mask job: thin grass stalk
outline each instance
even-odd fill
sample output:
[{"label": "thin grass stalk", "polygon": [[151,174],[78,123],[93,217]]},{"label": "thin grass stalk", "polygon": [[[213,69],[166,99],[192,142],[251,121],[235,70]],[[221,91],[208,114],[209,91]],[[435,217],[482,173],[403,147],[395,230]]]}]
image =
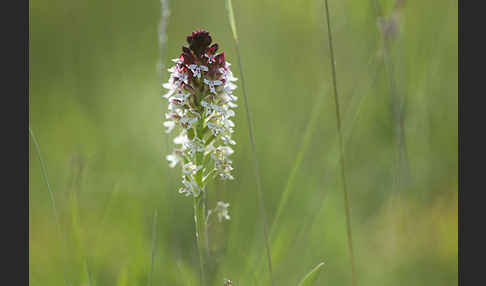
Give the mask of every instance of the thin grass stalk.
[{"label": "thin grass stalk", "polygon": [[341,127],[341,121],[339,100],[337,87],[336,66],[333,46],[333,40],[331,30],[331,26],[329,13],[328,0],[325,0],[325,10],[327,22],[328,34],[328,40],[330,52],[330,56],[333,88],[335,103],[335,110],[339,142],[341,178],[342,182],[344,198],[344,205],[346,217],[347,236],[348,242],[348,246],[350,258],[352,275],[352,285],[355,286],[357,285],[355,261],[353,250],[352,233],[350,215],[348,194],[346,185],[346,181],[344,159],[344,149],[342,132]]},{"label": "thin grass stalk", "polygon": [[205,274],[205,260],[204,245],[205,243],[203,237],[205,233],[204,228],[205,230],[205,218],[203,205],[202,198],[202,194],[198,197],[194,197],[193,204],[194,212],[195,228],[196,240],[198,251],[200,267],[200,285],[206,285]]},{"label": "thin grass stalk", "polygon": [[156,241],[157,235],[156,237],[157,223],[157,208],[155,208],[153,217],[152,234],[152,243],[151,252],[150,269],[148,282],[148,286],[152,286],[153,268],[155,255]]},{"label": "thin grass stalk", "polygon": [[[42,157],[40,152],[40,148],[37,140],[31,127],[29,125],[29,133],[33,141],[37,156],[41,165],[41,169],[45,183],[46,183],[53,212],[55,219],[58,234],[62,242],[63,248],[63,252],[66,253],[66,249],[65,242],[62,235],[61,226],[55,200],[54,195],[49,182],[47,172],[44,161]],[[67,277],[67,270],[66,265],[64,265],[65,275],[64,279],[66,285],[70,285],[69,281]]]},{"label": "thin grass stalk", "polygon": [[[286,205],[286,203],[282,200],[288,200],[284,197],[289,197],[294,190],[293,185],[294,180],[293,171],[299,169],[301,164],[300,157],[300,153],[306,153],[308,145],[306,138],[309,131],[310,134],[314,127],[313,115],[311,115],[311,119],[307,124],[305,133],[299,153],[295,160],[294,167],[284,189],[284,194],[288,190],[289,194],[280,197],[279,206],[282,205],[282,212]],[[353,113],[353,117],[350,119],[351,123],[349,123],[348,127],[343,129],[345,147],[351,137],[356,123],[359,116],[366,97],[365,95],[359,97],[357,105]],[[313,223],[321,209],[322,205],[317,207],[310,219],[306,219],[304,225],[299,233],[294,239],[291,245],[295,245],[303,236],[312,227]],[[270,228],[270,240],[275,236],[278,229],[278,212]],[[380,64],[373,73],[372,79],[370,83],[370,88],[373,87],[377,80],[381,66]],[[337,137],[332,147],[328,153],[333,154],[338,148],[338,139]],[[321,103],[319,100],[317,100],[312,113],[316,112]],[[253,269],[261,269],[261,259],[260,262],[253,267]],[[339,156],[332,164],[336,166],[339,162]],[[352,90],[356,90],[359,85],[356,83]]]},{"label": "thin grass stalk", "polygon": [[265,213],[265,209],[260,176],[259,166],[256,154],[254,141],[254,137],[252,127],[250,114],[248,104],[248,99],[247,97],[241,57],[239,49],[239,44],[236,27],[234,14],[231,0],[227,0],[225,1],[228,18],[232,31],[233,38],[240,72],[241,82],[242,91],[245,103],[245,108],[252,151],[253,156],[255,176],[257,185],[257,189],[260,212],[262,217],[264,230],[264,236],[270,279],[272,285],[274,285],[273,278],[273,274],[269,241],[268,229],[266,217]]},{"label": "thin grass stalk", "polygon": [[[310,233],[310,231],[323,206],[323,202],[315,208],[315,210],[311,212],[309,219],[304,219],[305,224],[300,228],[299,234],[295,237],[290,245],[295,246],[299,241],[303,241],[304,236]],[[348,129],[344,128],[344,142],[345,146],[350,139],[356,122],[361,112],[361,108],[366,97],[367,96],[360,96],[359,101],[355,110],[353,113],[353,116],[350,123],[347,128]],[[379,70],[379,67],[378,67],[371,78],[372,78],[371,82],[370,87],[372,87],[376,81]],[[322,202],[324,201],[327,195],[328,194],[324,193],[321,199]],[[337,144],[334,144],[331,150],[337,149]],[[336,165],[340,160],[336,160]],[[329,152],[333,154],[333,151]]]}]

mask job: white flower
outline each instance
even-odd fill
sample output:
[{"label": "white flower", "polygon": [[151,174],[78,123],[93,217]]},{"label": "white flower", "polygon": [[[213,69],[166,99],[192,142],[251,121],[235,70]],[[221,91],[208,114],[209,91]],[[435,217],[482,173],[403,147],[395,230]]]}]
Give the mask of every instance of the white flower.
[{"label": "white flower", "polygon": [[182,180],[183,185],[184,186],[179,189],[179,193],[184,194],[187,196],[193,194],[193,189],[192,185],[190,181],[187,181],[185,177],[183,177],[183,182]]},{"label": "white flower", "polygon": [[204,189],[200,187],[194,179],[192,175],[191,175],[189,179],[189,181],[184,175],[182,181],[183,185],[184,186],[179,189],[179,193],[184,194],[187,196],[192,195],[196,197],[201,193]]},{"label": "white flower", "polygon": [[165,83],[162,85],[164,88],[170,90],[162,97],[166,98],[169,98],[176,90],[176,86],[172,83],[168,82],[169,83]]},{"label": "white flower", "polygon": [[214,86],[218,86],[223,84],[223,82],[219,80],[210,80],[204,79],[204,83],[208,85],[209,85],[210,90],[211,91],[209,92],[216,93]]},{"label": "white flower", "polygon": [[196,152],[204,152],[204,149],[205,147],[202,140],[195,136],[193,140],[188,140],[185,144],[185,146],[188,150],[189,148],[189,153],[192,157]]},{"label": "white flower", "polygon": [[215,57],[219,54],[209,55],[206,53],[204,55],[207,59],[208,57],[208,64],[214,63],[215,61]]},{"label": "white flower", "polygon": [[170,168],[174,168],[178,163],[179,161],[180,163],[181,159],[178,155],[174,154],[170,154],[166,156],[166,159],[170,162],[169,166]]},{"label": "white flower", "polygon": [[224,131],[224,128],[216,124],[214,124],[210,122],[208,123],[207,124],[208,128],[212,131],[213,135],[217,135],[219,133]]},{"label": "white flower", "polygon": [[229,81],[228,80],[224,86],[224,92],[229,93],[227,94],[231,94],[233,90],[235,90],[237,87],[238,86],[234,84]]},{"label": "white flower", "polygon": [[162,124],[166,127],[167,127],[167,131],[166,129],[165,133],[170,133],[173,129],[175,126],[175,122],[173,121],[166,121]]},{"label": "white flower", "polygon": [[182,145],[184,146],[189,140],[185,131],[183,131],[173,140],[174,144]]},{"label": "white flower", "polygon": [[225,119],[224,122],[224,126],[229,129],[235,126],[232,120],[228,119]]},{"label": "white flower", "polygon": [[227,83],[230,83],[230,81],[235,81],[238,79],[234,77],[230,69],[228,68],[220,68],[219,71],[227,81]]},{"label": "white flower", "polygon": [[235,145],[236,143],[235,141],[231,139],[231,137],[227,135],[223,135],[221,139],[225,142],[225,144]]},{"label": "white flower", "polygon": [[[219,175],[222,180],[232,180],[235,178],[230,174],[228,173],[230,172],[222,172],[224,173],[220,173]],[[233,169],[231,167],[231,169],[229,171]]]},{"label": "white flower", "polygon": [[205,71],[206,72],[208,71],[208,67],[207,67],[203,65],[199,65],[199,66],[195,64],[192,64],[187,67],[193,72],[194,77],[200,78],[201,76],[201,71]]},{"label": "white flower", "polygon": [[217,214],[218,220],[220,223],[223,219],[230,220],[230,217],[228,211],[229,203],[225,203],[221,201],[218,201],[216,206],[213,211],[214,212]]},{"label": "white flower", "polygon": [[173,59],[171,60],[177,64],[182,64],[183,62],[181,58],[175,58],[177,59]]},{"label": "white flower", "polygon": [[224,116],[228,118],[228,117],[232,117],[236,115],[235,114],[233,110],[229,109],[227,110],[225,110],[224,115]]},{"label": "white flower", "polygon": [[212,113],[211,105],[205,101],[203,99],[201,102],[201,106],[202,106],[206,109],[205,114],[206,118],[207,117]]},{"label": "white flower", "polygon": [[177,105],[185,105],[187,102],[188,97],[189,99],[190,94],[187,94],[179,92],[180,93],[176,93],[173,97],[171,97],[168,99],[172,102],[174,100],[176,101]]},{"label": "white flower", "polygon": [[228,156],[234,153],[234,151],[231,147],[227,146],[219,146],[217,149],[222,152],[222,153],[224,156]]},{"label": "white flower", "polygon": [[182,124],[187,124],[187,128],[192,128],[192,126],[196,121],[197,123],[198,119],[197,117],[185,116],[183,117],[182,117],[180,121],[181,121]]},{"label": "white flower", "polygon": [[192,175],[196,173],[198,171],[204,167],[202,165],[198,166],[191,162],[189,162],[183,166],[183,172],[188,175]]}]

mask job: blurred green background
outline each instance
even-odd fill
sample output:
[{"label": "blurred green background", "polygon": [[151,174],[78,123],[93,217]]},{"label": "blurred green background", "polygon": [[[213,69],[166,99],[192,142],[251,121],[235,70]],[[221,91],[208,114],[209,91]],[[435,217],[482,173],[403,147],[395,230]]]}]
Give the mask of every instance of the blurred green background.
[{"label": "blurred green background", "polygon": [[[180,183],[180,169],[169,169],[164,158],[171,147],[162,123],[167,103],[160,93],[161,76],[167,82],[168,73],[159,74],[158,22],[161,14],[159,1],[93,0],[31,0],[30,5],[30,125],[38,138],[57,206],[60,232],[32,140],[29,159],[29,285],[147,285],[149,281],[154,209],[158,211],[152,285],[198,285],[199,269],[194,233],[192,200],[177,193]],[[359,285],[458,285],[457,210],[458,58],[457,1],[405,1],[402,9],[396,9],[394,0],[377,1],[388,20],[379,21],[375,1],[329,1],[330,6],[345,143],[345,160]],[[332,90],[325,14],[321,0],[237,0],[233,3],[261,173],[267,221],[272,226],[284,189],[290,194],[271,240],[275,285],[295,285],[313,267],[322,261],[326,262],[315,285],[351,285],[342,189],[338,159],[336,119]],[[237,142],[233,159],[235,181],[217,182],[209,186],[209,205],[221,199],[230,203],[231,220],[210,226],[213,285],[222,285],[224,277],[233,280],[235,285],[269,285],[265,254],[262,217],[258,205],[251,150],[241,87],[234,92],[239,97],[234,138]],[[166,48],[162,60],[167,69],[178,55],[187,35],[197,28],[207,29],[226,54],[236,78],[240,74],[223,0],[200,1],[170,0]]]}]

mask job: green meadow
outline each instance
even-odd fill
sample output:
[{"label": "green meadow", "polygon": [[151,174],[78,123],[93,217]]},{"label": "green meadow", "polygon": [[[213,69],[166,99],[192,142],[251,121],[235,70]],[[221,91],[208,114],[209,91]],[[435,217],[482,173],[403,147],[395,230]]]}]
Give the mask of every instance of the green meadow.
[{"label": "green meadow", "polygon": [[[379,0],[357,1],[329,0],[329,6],[342,131],[338,133],[326,14],[323,0],[233,0],[233,7],[263,196],[265,214],[261,212],[237,54],[224,0],[170,0],[163,48],[158,41],[161,4],[158,0],[133,1],[121,0],[31,0],[30,5],[29,125],[35,137],[29,136],[29,285],[114,286],[151,285],[199,285],[199,258],[195,237],[192,199],[178,193],[181,183],[181,169],[171,169],[164,157],[172,151],[174,134],[166,135],[163,123],[168,104],[160,84],[167,82],[172,59],[178,58],[188,35],[196,29],[206,29],[225,54],[239,87],[233,93],[238,96],[234,129],[233,180],[212,182],[206,187],[209,206],[221,200],[229,203],[230,220],[208,225],[210,258],[206,272],[211,285],[222,285],[230,278],[235,286],[296,285],[312,268],[324,261],[313,285],[352,285],[341,168],[339,137],[341,133],[357,286],[395,285],[434,286],[458,285],[458,1]],[[272,264],[271,276],[268,267],[263,224],[267,223]]]}]

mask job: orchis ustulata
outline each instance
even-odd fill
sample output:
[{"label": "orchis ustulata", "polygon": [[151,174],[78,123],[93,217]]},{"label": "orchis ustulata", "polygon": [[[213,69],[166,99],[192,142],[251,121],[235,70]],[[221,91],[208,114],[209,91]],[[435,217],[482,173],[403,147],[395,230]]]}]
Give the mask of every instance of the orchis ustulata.
[{"label": "orchis ustulata", "polygon": [[[229,68],[230,64],[226,62],[224,52],[218,52],[218,44],[211,44],[212,39],[208,32],[203,30],[197,30],[187,37],[189,47],[183,46],[181,56],[173,61],[177,64],[169,69],[170,75],[169,82],[162,86],[169,90],[164,96],[169,102],[164,124],[167,134],[175,129],[180,130],[174,141],[176,147],[171,154],[166,157],[171,168],[179,164],[182,169],[182,186],[178,191],[187,196],[191,195],[197,200],[204,192],[209,179],[217,177],[221,179],[233,179],[231,161],[228,156],[234,152],[230,145],[235,145],[235,141],[231,140],[234,124],[231,119],[235,114],[232,108],[238,106],[233,102],[238,98],[231,93],[237,86],[231,82],[236,80]],[[228,219],[226,204],[219,204],[212,213],[226,212],[217,217]]]}]

